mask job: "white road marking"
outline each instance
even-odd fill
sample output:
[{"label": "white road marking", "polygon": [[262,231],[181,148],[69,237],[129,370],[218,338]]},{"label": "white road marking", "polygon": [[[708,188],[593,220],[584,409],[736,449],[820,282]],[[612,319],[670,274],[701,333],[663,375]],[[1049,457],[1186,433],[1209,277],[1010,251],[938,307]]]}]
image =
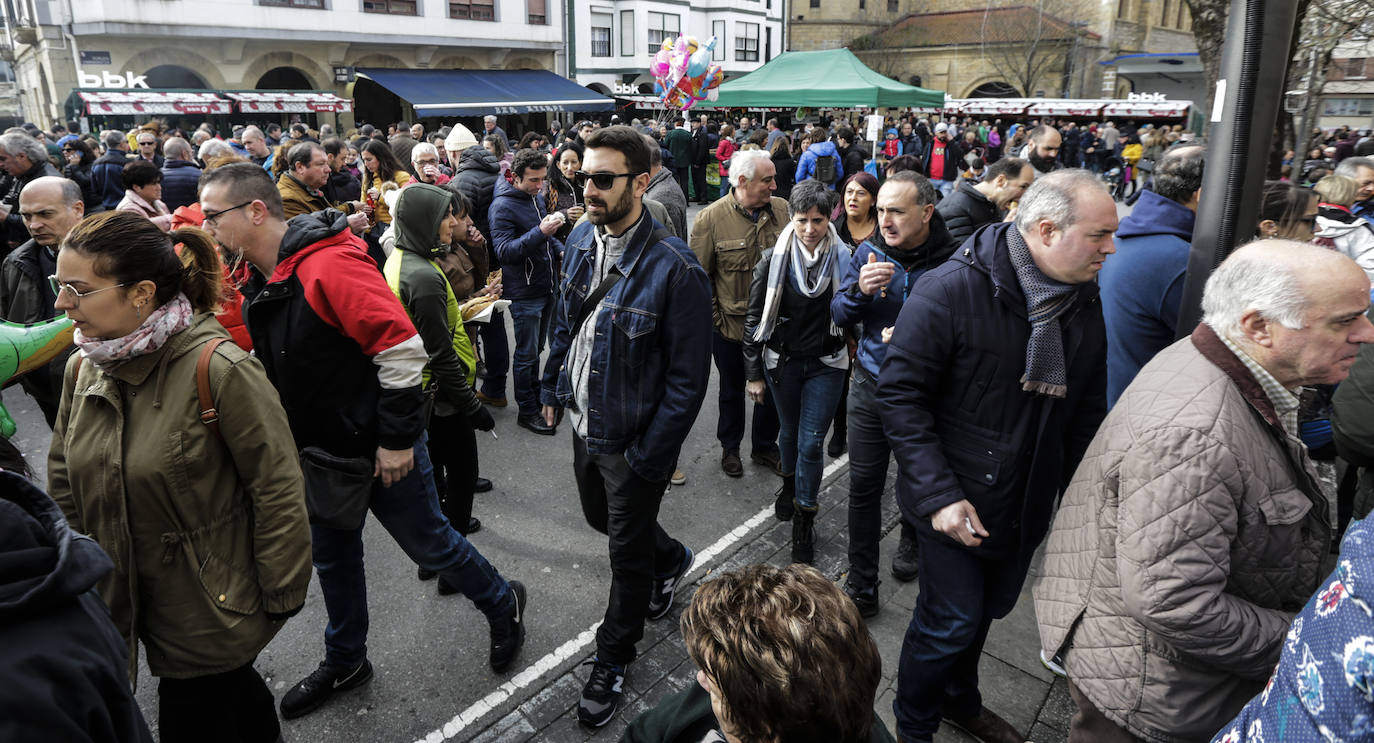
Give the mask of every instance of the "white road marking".
[{"label": "white road marking", "polygon": [[[584,655],[595,642],[595,633],[600,624],[599,620],[577,636],[569,640],[521,671],[483,698],[475,702],[438,728],[415,742],[418,743],[440,743],[454,738],[523,689],[538,681],[542,676],[572,658]],[[697,553],[695,564],[688,577],[708,568],[717,557],[774,517],[772,503],[706,548]],[[842,467],[848,463],[847,453],[832,461],[823,471],[822,482],[829,479]]]}]

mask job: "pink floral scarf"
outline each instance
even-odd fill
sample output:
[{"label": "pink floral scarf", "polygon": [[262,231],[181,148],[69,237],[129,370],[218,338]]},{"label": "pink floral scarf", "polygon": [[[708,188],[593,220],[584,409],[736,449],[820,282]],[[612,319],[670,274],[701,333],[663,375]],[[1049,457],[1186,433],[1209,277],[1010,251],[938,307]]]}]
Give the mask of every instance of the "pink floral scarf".
[{"label": "pink floral scarf", "polygon": [[137,329],[125,336],[107,339],[94,339],[86,337],[79,328],[74,334],[75,342],[85,358],[107,373],[112,372],[128,360],[156,351],[173,335],[190,326],[193,315],[192,307],[184,294],[180,294],[152,312]]}]

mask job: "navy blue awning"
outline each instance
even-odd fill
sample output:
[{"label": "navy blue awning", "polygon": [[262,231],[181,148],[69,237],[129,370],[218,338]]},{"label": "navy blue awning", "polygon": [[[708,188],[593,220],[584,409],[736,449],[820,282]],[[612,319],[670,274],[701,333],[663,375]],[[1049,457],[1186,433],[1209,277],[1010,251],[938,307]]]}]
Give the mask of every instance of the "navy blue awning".
[{"label": "navy blue awning", "polygon": [[418,116],[469,116],[491,114],[518,114],[532,112],[573,112],[614,110],[616,103],[611,99],[547,70],[438,70],[359,68],[356,73],[372,80],[412,105]]}]

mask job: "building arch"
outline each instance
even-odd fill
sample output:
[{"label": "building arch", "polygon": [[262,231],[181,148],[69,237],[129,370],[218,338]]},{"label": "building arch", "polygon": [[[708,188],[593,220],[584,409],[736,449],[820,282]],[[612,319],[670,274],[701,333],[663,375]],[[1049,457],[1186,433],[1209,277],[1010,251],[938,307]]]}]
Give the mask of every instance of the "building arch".
[{"label": "building arch", "polygon": [[586,85],[587,88],[601,95],[610,96],[612,95],[612,91],[609,86],[598,82],[593,82]]},{"label": "building arch", "polygon": [[315,86],[305,74],[295,67],[284,66],[273,68],[259,77],[254,87],[260,90],[315,90]]},{"label": "building arch", "polygon": [[546,69],[543,64],[529,57],[519,57],[509,60],[506,64],[505,69],[510,70],[542,70]]},{"label": "building arch", "polygon": [[[133,55],[123,67],[138,74],[146,74],[161,66],[172,66],[184,68],[191,73],[203,83],[201,87],[209,89],[222,89],[227,87],[217,65],[197,53],[176,47],[156,47]],[[151,78],[148,82],[150,87],[157,87]]]},{"label": "building arch", "polygon": [[[332,87],[332,71],[324,69],[312,59],[291,51],[276,51],[263,54],[245,68],[242,78],[242,86],[266,89],[305,89],[314,90]],[[276,72],[282,68],[293,69],[308,86],[304,88],[271,86],[262,84],[262,79],[272,73],[283,79],[289,79],[289,73]]]},{"label": "building arch", "polygon": [[210,89],[210,87],[202,76],[195,71],[184,66],[171,64],[154,66],[143,73],[148,87],[156,89],[165,88]]},{"label": "building arch", "polygon": [[967,98],[1014,98],[1023,97],[1016,87],[999,78],[988,78],[979,81],[962,97]]},{"label": "building arch", "polygon": [[471,57],[459,55],[452,55],[444,58],[436,64],[431,66],[436,69],[456,69],[473,70],[484,69]]},{"label": "building arch", "polygon": [[389,69],[409,69],[413,66],[407,64],[399,58],[393,55],[378,53],[373,53],[362,56],[349,63],[350,66],[357,67],[367,67]]}]

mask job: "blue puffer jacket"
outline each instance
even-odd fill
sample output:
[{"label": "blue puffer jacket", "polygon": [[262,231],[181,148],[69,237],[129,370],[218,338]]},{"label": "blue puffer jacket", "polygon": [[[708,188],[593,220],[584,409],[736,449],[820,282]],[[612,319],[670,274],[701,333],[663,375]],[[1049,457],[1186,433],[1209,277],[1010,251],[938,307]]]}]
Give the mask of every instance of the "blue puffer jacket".
[{"label": "blue puffer jacket", "polygon": [[[855,250],[851,262],[831,303],[832,318],[839,328],[862,327],[857,354],[858,365],[875,381],[888,347],[881,339],[882,330],[895,324],[899,313],[918,277],[927,270],[945,261],[954,251],[958,244],[947,230],[942,216],[937,212],[932,215],[929,235],[925,243],[911,251],[898,251],[887,247],[878,231]],[[894,272],[886,291],[868,297],[857,288],[860,271],[871,255],[876,255],[878,262],[894,263]]]},{"label": "blue puffer jacket", "polygon": [[564,246],[557,238],[544,235],[539,228],[540,222],[548,212],[543,194],[532,196],[516,188],[504,178],[497,178],[495,188],[495,193],[489,212],[492,243],[503,274],[503,298],[515,300],[547,297],[557,290],[558,271]]},{"label": "blue puffer jacket", "polygon": [[829,156],[834,158],[835,170],[835,180],[826,186],[833,190],[844,178],[843,162],[836,147],[833,142],[827,141],[812,144],[800,157],[795,174],[794,183],[800,183],[808,178],[814,177],[817,157]]},{"label": "blue puffer jacket", "polygon": [[166,160],[162,168],[163,178],[163,187],[162,200],[172,212],[182,206],[186,206],[198,202],[198,182],[202,172],[193,162],[182,160]]},{"label": "blue puffer jacket", "polygon": [[1116,236],[1117,252],[1105,261],[1098,278],[1108,339],[1108,405],[1113,405],[1144,365],[1174,341],[1195,218],[1194,211],[1150,191],[1144,191],[1131,214],[1121,221]]}]

